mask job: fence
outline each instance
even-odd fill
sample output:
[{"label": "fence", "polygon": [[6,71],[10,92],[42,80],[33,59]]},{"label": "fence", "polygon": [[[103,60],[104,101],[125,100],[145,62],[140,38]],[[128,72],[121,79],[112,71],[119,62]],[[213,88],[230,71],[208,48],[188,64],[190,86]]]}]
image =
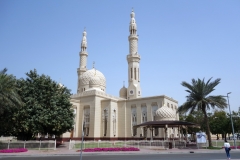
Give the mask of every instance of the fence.
[{"label": "fence", "polygon": [[[223,147],[224,145],[224,140],[212,140],[212,145],[215,147]],[[234,141],[235,140],[228,140],[228,143],[231,145],[229,146],[234,146]],[[208,147],[209,145],[208,140],[207,143],[204,143],[199,146],[203,147]],[[236,146],[240,146],[240,140],[236,140],[235,143],[236,141]]]},{"label": "fence", "polygon": [[[141,149],[142,148],[155,149],[159,149],[178,148],[185,148],[186,146],[186,145],[185,141],[177,140],[173,141],[159,140],[155,140],[149,141],[145,140],[143,141],[84,141],[82,147],[83,145],[83,149],[90,148],[110,148],[129,147],[133,147]],[[80,149],[81,145],[82,142],[80,141],[70,140],[69,145],[69,150],[74,149]]]},{"label": "fence", "polygon": [[0,149],[4,149],[19,148],[36,149],[40,150],[45,149],[51,149],[56,150],[56,140],[40,141],[18,141],[6,140],[8,141],[4,140],[6,141],[0,141]]},{"label": "fence", "polygon": [[13,140],[11,141],[17,140],[17,137],[11,137],[13,136],[5,137],[1,136],[0,139],[0,141],[6,141]]}]

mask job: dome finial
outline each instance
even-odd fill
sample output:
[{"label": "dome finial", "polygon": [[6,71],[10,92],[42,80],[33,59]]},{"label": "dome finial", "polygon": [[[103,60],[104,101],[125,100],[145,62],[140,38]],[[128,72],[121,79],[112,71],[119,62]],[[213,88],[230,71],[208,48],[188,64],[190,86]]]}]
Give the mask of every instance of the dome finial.
[{"label": "dome finial", "polygon": [[93,69],[95,69],[94,77],[95,75],[96,77],[96,72],[95,63],[93,60]]},{"label": "dome finial", "polygon": [[123,81],[123,87],[125,87],[125,81]]}]

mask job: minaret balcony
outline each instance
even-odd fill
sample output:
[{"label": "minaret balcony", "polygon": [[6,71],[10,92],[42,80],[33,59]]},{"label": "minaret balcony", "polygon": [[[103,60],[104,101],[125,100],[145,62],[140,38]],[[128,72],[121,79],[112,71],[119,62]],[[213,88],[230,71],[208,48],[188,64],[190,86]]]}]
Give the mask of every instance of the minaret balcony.
[{"label": "minaret balcony", "polygon": [[134,39],[138,40],[138,35],[134,34],[132,34],[128,36],[128,40],[133,40]]},{"label": "minaret balcony", "polygon": [[139,61],[141,57],[136,51],[136,54],[131,54],[127,55],[127,59],[139,59]]},{"label": "minaret balcony", "polygon": [[83,51],[79,52],[80,57],[81,55],[85,55],[88,56],[88,55],[87,51]]}]

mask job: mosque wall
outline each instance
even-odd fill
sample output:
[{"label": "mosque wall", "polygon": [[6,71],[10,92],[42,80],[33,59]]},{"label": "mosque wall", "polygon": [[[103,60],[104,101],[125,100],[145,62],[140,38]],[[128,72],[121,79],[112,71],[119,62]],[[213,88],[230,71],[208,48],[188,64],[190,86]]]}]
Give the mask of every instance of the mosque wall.
[{"label": "mosque wall", "polygon": [[80,110],[80,103],[79,102],[81,101],[71,101],[71,102],[73,106],[75,116],[74,119],[74,123],[75,121],[74,125],[74,129],[72,135],[72,137],[75,137],[79,135],[79,129],[78,124],[79,126],[80,113],[81,115]]},{"label": "mosque wall", "polygon": [[[140,124],[144,122],[157,120],[155,114],[156,110],[166,104],[171,108],[176,111],[177,107],[177,101],[165,96],[159,96],[140,98],[128,100],[116,100],[110,99],[95,95],[79,97],[80,100],[70,100],[76,113],[74,129],[73,133],[67,133],[63,134],[63,137],[82,137],[82,125],[85,117],[85,113],[86,109],[89,109],[89,124],[85,126],[89,128],[89,133],[85,134],[86,139],[96,139],[94,140],[103,139],[139,139],[143,139],[146,137],[150,138],[153,131],[153,137],[157,138],[161,138],[165,136],[164,129],[160,129],[151,131],[148,128],[147,132],[144,128],[139,128],[136,130],[133,129],[133,125]],[[168,132],[168,137],[177,135],[177,131],[169,127]]]},{"label": "mosque wall", "polygon": [[93,105],[92,109],[94,113],[93,117],[94,117],[92,122],[91,120],[91,124],[93,124],[93,129],[89,132],[94,132],[92,137],[97,137],[97,138],[101,137],[102,119],[101,113],[102,109],[101,106],[102,106],[101,102],[103,99],[102,97],[96,96],[95,97],[93,104],[94,102],[94,107]]},{"label": "mosque wall", "polygon": [[[154,114],[157,109],[163,106],[164,103],[168,103],[170,107],[173,106],[173,109],[173,110],[177,111],[176,110],[174,107],[175,106],[177,106],[177,101],[165,96],[156,96],[154,97],[148,97],[135,99],[127,100],[126,103],[126,119],[125,117],[126,123],[126,130],[128,131],[126,137],[136,137],[140,138],[149,137],[151,136],[151,131],[144,131],[144,128],[138,128],[137,130],[137,134],[135,135],[132,133],[134,132],[132,127],[133,123],[133,108],[135,108],[136,112],[136,123],[139,124],[140,124],[147,121],[151,121],[155,120],[154,118],[155,114]],[[159,129],[158,133],[156,130],[157,135],[155,136],[154,132],[153,134],[153,137],[162,137],[164,136],[164,132],[163,129]],[[169,132],[167,133],[171,133],[173,132]]]},{"label": "mosque wall", "polygon": [[117,120],[117,124],[118,128],[117,133],[118,133],[118,137],[126,137],[126,131],[127,133],[126,124],[126,111],[127,113],[126,106],[126,100],[121,100],[123,101],[118,101],[118,105]]}]

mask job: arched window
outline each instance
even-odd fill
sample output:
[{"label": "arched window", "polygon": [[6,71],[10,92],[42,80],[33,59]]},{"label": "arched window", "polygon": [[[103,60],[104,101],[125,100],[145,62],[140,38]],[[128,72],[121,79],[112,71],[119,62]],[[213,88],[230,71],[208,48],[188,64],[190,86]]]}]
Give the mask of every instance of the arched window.
[{"label": "arched window", "polygon": [[132,119],[131,117],[132,121],[132,132],[133,136],[136,136],[137,134],[137,128],[133,127],[136,125],[137,125],[137,117],[136,106],[134,105],[135,106],[131,106]]},{"label": "arched window", "polygon": [[116,133],[116,110],[114,108],[113,113],[113,134],[115,137]]},{"label": "arched window", "polygon": [[136,81],[136,68],[134,68],[134,77]]},{"label": "arched window", "polygon": [[137,128],[134,128],[135,125],[137,125],[137,119],[136,114],[132,114],[132,118],[133,130],[133,136],[136,136],[137,134]]},{"label": "arched window", "polygon": [[132,67],[130,72],[131,76],[131,80],[133,78],[132,75]]},{"label": "arched window", "polygon": [[107,122],[108,116],[108,112],[105,108],[104,113],[104,136],[108,135],[107,134]]},{"label": "arched window", "polygon": [[152,121],[156,121],[156,112],[158,108],[157,103],[152,103]]},{"label": "arched window", "polygon": [[139,74],[139,67],[138,70],[138,81],[140,81]]},{"label": "arched window", "polygon": [[90,121],[90,108],[88,107],[86,108],[84,108],[84,120],[85,124],[84,129],[84,135],[87,136],[89,135]]}]

